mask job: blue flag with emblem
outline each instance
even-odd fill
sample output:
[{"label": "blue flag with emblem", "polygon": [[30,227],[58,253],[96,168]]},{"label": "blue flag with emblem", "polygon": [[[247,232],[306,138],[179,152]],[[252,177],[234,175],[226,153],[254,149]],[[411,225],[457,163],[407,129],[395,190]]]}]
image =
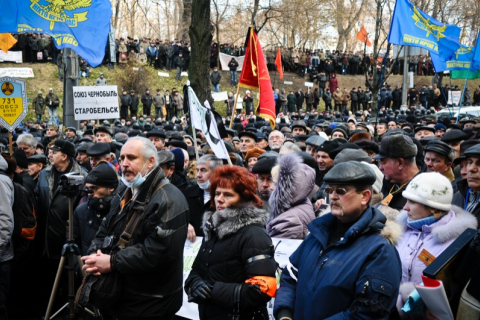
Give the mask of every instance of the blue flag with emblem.
[{"label": "blue flag with emblem", "polygon": [[458,41],[461,29],[457,26],[442,23],[429,16],[415,6],[407,0],[397,0],[396,3],[388,37],[388,42],[393,44],[417,47],[423,48],[440,56],[446,60],[451,59],[454,55],[455,51],[461,46]]},{"label": "blue flag with emblem", "polygon": [[434,53],[430,52],[432,63],[436,72],[439,72],[455,70],[473,70],[476,68],[472,67],[472,62],[474,54],[474,47],[469,47],[462,45],[455,51],[453,58],[447,60],[438,55]]},{"label": "blue flag with emblem", "polygon": [[19,0],[15,1],[9,0],[0,0],[0,33],[10,32],[15,33],[25,33],[29,32],[50,35],[57,48],[71,48],[92,66],[98,66],[102,61],[105,54],[107,40],[110,27],[110,20],[112,13],[110,1],[106,0]]}]

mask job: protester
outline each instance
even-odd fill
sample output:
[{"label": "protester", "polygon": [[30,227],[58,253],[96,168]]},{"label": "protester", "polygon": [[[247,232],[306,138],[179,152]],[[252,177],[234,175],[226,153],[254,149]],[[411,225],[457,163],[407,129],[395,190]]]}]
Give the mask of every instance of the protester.
[{"label": "protester", "polygon": [[396,219],[404,229],[404,233],[396,246],[402,262],[402,278],[399,298],[397,302],[397,310],[402,314],[401,310],[409,295],[415,289],[414,284],[421,284],[423,271],[430,263],[452,244],[454,240],[468,228],[477,228],[477,222],[474,216],[458,207],[451,205],[453,195],[453,191],[450,181],[442,175],[436,172],[430,172],[417,175],[402,193],[403,197],[407,199],[404,209]]},{"label": "protester", "polygon": [[[107,219],[103,222],[88,251],[90,255],[81,257],[85,264],[83,268],[87,273],[96,276],[111,273],[119,273],[122,284],[121,296],[111,311],[116,318],[123,319],[158,318],[171,320],[182,305],[182,280],[183,248],[187,233],[188,207],[185,198],[177,188],[166,181],[164,173],[158,166],[158,158],[156,148],[147,138],[134,137],[129,139],[123,147],[121,153],[122,182],[128,187],[120,203],[112,207]],[[131,234],[123,249],[112,252],[105,239],[111,237],[112,243],[123,234],[127,222],[131,222],[134,218],[137,222],[135,232]],[[140,219],[139,213],[146,215],[144,219]]]},{"label": "protester", "polygon": [[251,319],[257,316],[268,319],[266,304],[275,295],[276,287],[276,263],[273,257],[273,249],[272,242],[264,227],[268,219],[268,213],[261,209],[263,203],[256,194],[255,179],[245,168],[223,166],[217,168],[211,180],[210,192],[214,195],[213,211],[206,212],[203,227],[205,236],[189,275],[185,283],[185,290],[189,297],[189,301],[199,304],[199,319],[224,319],[231,315],[243,319]]},{"label": "protester", "polygon": [[290,257],[290,262],[283,270],[274,305],[274,314],[277,319],[309,319],[344,318],[387,319],[391,308],[395,305],[401,276],[401,265],[394,245],[398,239],[398,235],[382,213],[369,205],[372,185],[376,180],[376,175],[367,165],[353,161],[339,164],[333,167],[323,179],[330,186],[326,191],[330,196],[332,212],[315,219],[309,226],[310,233],[300,246]]},{"label": "protester", "polygon": [[0,319],[8,319],[6,304],[9,293],[10,285],[10,280],[11,262],[14,252],[12,242],[12,238],[14,226],[14,215],[12,209],[14,197],[14,187],[11,178],[6,175],[8,168],[8,163],[0,154],[0,199],[2,204],[0,207],[0,284]]},{"label": "protester", "polygon": [[267,225],[267,230],[270,236],[274,237],[294,239],[304,239],[309,232],[307,226],[315,217],[314,209],[308,197],[315,185],[315,170],[303,163],[302,158],[295,153],[290,153],[283,156],[278,159],[278,165],[272,169],[272,177],[275,184],[275,188],[269,200],[270,210],[270,219]]}]

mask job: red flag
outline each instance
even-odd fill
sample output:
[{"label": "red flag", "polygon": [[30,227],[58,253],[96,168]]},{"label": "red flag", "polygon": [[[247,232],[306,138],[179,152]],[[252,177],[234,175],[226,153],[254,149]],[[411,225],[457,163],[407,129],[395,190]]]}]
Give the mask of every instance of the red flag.
[{"label": "red flag", "polygon": [[279,79],[283,79],[283,69],[281,57],[281,52],[280,48],[278,48],[277,55],[275,61],[275,65],[277,66],[277,70],[279,74]]},{"label": "red flag", "polygon": [[362,24],[362,27],[358,33],[357,36],[357,38],[360,42],[365,43],[366,43],[367,46],[371,46],[372,45],[369,39],[368,40],[368,35],[366,30]]},{"label": "red flag", "polygon": [[275,129],[275,121],[276,117],[275,112],[275,105],[271,82],[262,48],[257,35],[251,26],[249,33],[244,61],[242,68],[241,74],[239,79],[238,86],[249,89],[258,89],[260,94],[258,105],[256,110],[259,116],[269,119],[272,129]]}]

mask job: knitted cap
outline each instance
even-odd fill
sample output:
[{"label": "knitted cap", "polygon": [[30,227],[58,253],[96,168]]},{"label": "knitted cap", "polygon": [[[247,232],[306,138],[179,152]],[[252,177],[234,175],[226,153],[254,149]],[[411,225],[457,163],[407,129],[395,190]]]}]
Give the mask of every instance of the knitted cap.
[{"label": "knitted cap", "polygon": [[430,172],[417,175],[408,185],[405,191],[402,192],[403,197],[410,200],[423,204],[426,206],[444,211],[450,210],[453,196],[453,190],[450,182],[446,177],[439,173],[435,172]]}]

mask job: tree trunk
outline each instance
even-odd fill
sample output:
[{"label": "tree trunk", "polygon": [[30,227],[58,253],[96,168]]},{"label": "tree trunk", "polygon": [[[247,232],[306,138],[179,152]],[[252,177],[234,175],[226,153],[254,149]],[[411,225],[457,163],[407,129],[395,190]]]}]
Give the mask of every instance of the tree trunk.
[{"label": "tree trunk", "polygon": [[117,32],[118,21],[119,19],[120,12],[121,6],[121,2],[120,0],[116,0],[115,10],[114,21],[113,25],[116,32]]},{"label": "tree trunk", "polygon": [[179,38],[182,40],[187,40],[188,38],[188,27],[190,26],[192,10],[192,0],[183,0],[183,11],[181,19],[181,23],[180,27]]},{"label": "tree trunk", "polygon": [[188,71],[190,83],[192,88],[195,92],[201,103],[208,99],[213,106],[211,94],[209,75],[210,71],[211,42],[213,38],[210,11],[210,0],[196,0],[192,2],[192,9],[191,22],[189,30],[189,34],[191,43],[191,57]]}]

